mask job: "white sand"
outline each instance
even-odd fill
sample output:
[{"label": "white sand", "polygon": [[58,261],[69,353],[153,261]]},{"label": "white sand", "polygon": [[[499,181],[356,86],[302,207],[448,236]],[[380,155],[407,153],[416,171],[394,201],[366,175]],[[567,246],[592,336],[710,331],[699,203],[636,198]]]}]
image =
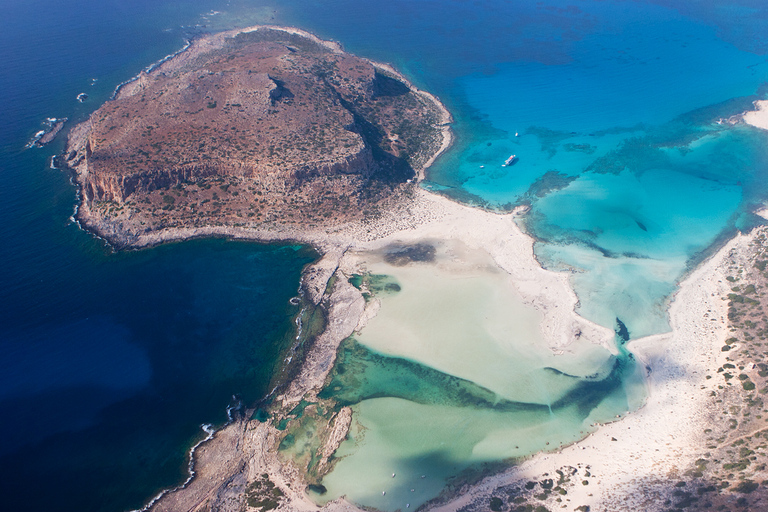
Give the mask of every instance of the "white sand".
[{"label": "white sand", "polygon": [[748,124],[763,129],[768,130],[768,99],[754,102],[755,109],[757,110],[745,112],[742,116],[743,121]]},{"label": "white sand", "polygon": [[360,330],[373,311],[365,313],[362,295],[346,281],[347,276],[360,271],[361,258],[358,253],[380,249],[392,243],[411,243],[423,240],[459,240],[471,250],[487,252],[501,269],[505,271],[525,304],[536,308],[541,318],[541,336],[546,346],[557,353],[566,350],[576,340],[592,342],[615,353],[614,332],[584,319],[575,313],[577,298],[568,281],[568,274],[543,270],[534,257],[532,238],[522,232],[515,222],[518,212],[501,215],[461,205],[445,198],[416,188],[413,200],[402,209],[390,212],[374,223],[352,226],[333,234],[318,235],[321,247],[337,247],[335,251],[328,252],[316,269],[309,269],[305,282],[310,280],[312,295],[319,296],[322,282],[338,268],[341,272],[332,302],[329,327],[319,338],[302,371],[283,398],[290,403],[296,402],[309,390],[319,390],[335,358],[335,347],[355,330]]},{"label": "white sand", "polygon": [[542,369],[546,367],[555,368],[571,375],[593,375],[609,365],[610,353],[601,347],[582,339],[574,340],[568,349],[571,354],[555,355],[544,342],[540,329],[541,314],[531,306],[523,303],[512,279],[497,267],[485,251],[469,250],[460,242],[442,243],[434,242],[437,247],[435,263],[400,266],[390,265],[369,252],[357,255],[368,272],[392,276],[402,288],[396,295],[380,298],[384,306],[356,338],[358,342],[380,353],[415,361],[445,373],[474,382],[510,400],[544,404],[555,401],[573,386],[573,380]]},{"label": "white sand", "polygon": [[488,478],[471,491],[448,504],[434,509],[443,512],[456,510],[478,496],[489,496],[493,489],[503,485],[540,478],[544,474],[555,475],[555,471],[565,466],[590,468],[589,485],[576,484],[568,493],[569,509],[588,504],[593,511],[640,510],[662,510],[663,502],[642,491],[645,484],[659,478],[673,478],[689,468],[704,446],[704,429],[708,427],[710,412],[707,407],[709,393],[717,388],[716,379],[706,380],[726,360],[726,353],[720,351],[727,336],[727,301],[722,300],[729,290],[726,279],[728,256],[744,257],[752,235],[739,235],[687,278],[682,284],[670,308],[671,333],[652,336],[632,342],[629,348],[653,370],[649,380],[649,397],[644,407],[621,420],[605,426],[589,437],[557,453],[541,454],[518,467]]},{"label": "white sand", "polygon": [[[695,271],[682,284],[670,308],[671,333],[640,339],[629,345],[642,364],[652,367],[647,404],[618,422],[604,426],[589,437],[556,453],[539,454],[520,466],[488,478],[436,510],[454,511],[478,497],[486,499],[496,487],[536,478],[566,466],[590,468],[589,486],[575,485],[566,497],[571,507],[590,505],[592,510],[654,510],[663,506],[649,493],[642,492],[643,481],[672,476],[687,469],[698,455],[709,420],[708,393],[716,388],[717,380],[704,377],[725,362],[726,353],[719,351],[727,335],[727,302],[721,298],[728,293],[725,262],[730,253],[744,254],[752,236],[740,235]],[[375,310],[368,311],[359,292],[345,280],[361,261],[345,248],[349,247],[355,252],[379,249],[393,242],[407,243],[426,239],[459,240],[473,249],[483,249],[491,255],[499,267],[508,273],[523,301],[537,309],[541,316],[542,339],[554,351],[567,351],[576,336],[613,349],[613,331],[584,320],[573,311],[578,299],[568,283],[568,274],[542,270],[533,254],[533,241],[515,224],[516,213],[499,215],[463,206],[420,189],[412,202],[372,223],[325,235],[322,247],[337,247],[337,253],[327,253],[310,288],[319,295],[322,282],[335,271],[339,277],[330,308],[329,327],[308,356],[305,369],[281,398],[286,403],[297,401],[306,393],[319,390],[335,358],[335,348],[342,339],[361,327]],[[280,508],[284,510],[309,510],[315,508],[304,495],[301,477],[297,469],[279,463],[268,445],[243,447],[250,455],[248,475],[266,470],[291,499]],[[326,504],[324,510],[356,510],[343,499]]]},{"label": "white sand", "polygon": [[[719,351],[727,335],[726,321],[727,303],[721,299],[727,292],[723,262],[731,250],[741,251],[749,244],[749,236],[739,236],[684,281],[670,309],[672,332],[635,341],[630,347],[653,371],[649,383],[649,397],[646,406],[622,420],[606,426],[588,438],[557,453],[539,455],[520,466],[488,478],[466,494],[435,510],[457,510],[477,496],[485,496],[498,486],[534,478],[566,466],[591,466],[590,486],[577,486],[566,496],[572,505],[590,505],[593,510],[652,510],[641,491],[644,479],[671,476],[691,465],[708,420],[706,394],[716,387],[715,379],[706,380],[704,376],[724,362],[725,354]],[[515,221],[516,213],[499,215],[464,206],[417,188],[413,201],[393,209],[375,222],[346,226],[332,233],[310,232],[295,237],[295,233],[229,228],[205,228],[201,230],[169,230],[141,240],[145,243],[192,236],[219,234],[264,240],[295,239],[311,242],[327,252],[323,262],[304,278],[313,298],[320,299],[326,278],[338,270],[350,275],[359,261],[344,254],[347,248],[362,251],[379,249],[391,243],[406,243],[426,239],[459,240],[471,248],[485,250],[510,277],[524,302],[540,312],[543,342],[554,351],[566,351],[575,339],[583,339],[615,351],[612,331],[581,318],[574,311],[577,299],[566,274],[543,270],[533,255],[533,240],[519,229]],[[283,397],[284,402],[298,401],[307,391],[319,389],[332,364],[339,341],[365,324],[365,305],[358,291],[344,280],[342,272],[332,302],[328,328],[308,355],[305,369]],[[292,468],[279,465],[270,450],[268,426],[260,425],[247,448],[251,458],[246,465],[249,478],[266,469],[274,481],[293,499],[281,509],[313,509],[303,494],[299,474]],[[768,101],[756,102],[757,111],[744,113],[744,122],[768,130]],[[339,500],[326,506],[330,510],[355,508]],[[446,128],[443,150],[450,144],[450,134]]]},{"label": "white sand", "polygon": [[[443,197],[418,189],[416,199],[409,209],[410,216],[382,220],[382,224],[389,233],[382,237],[370,236],[370,241],[359,241],[366,238],[363,233],[354,233],[356,240],[349,247],[358,251],[379,249],[393,243],[411,243],[423,240],[458,240],[473,250],[483,250],[488,252],[498,266],[509,275],[523,301],[538,310],[542,317],[542,337],[552,350],[562,350],[580,337],[614,351],[613,331],[589,321],[577,315],[574,310],[578,300],[569,283],[568,274],[545,270],[540,266],[533,253],[533,239],[521,231],[515,220],[520,211],[507,214],[497,214],[461,205]],[[355,268],[342,263],[341,268],[351,273]]]},{"label": "white sand", "polygon": [[[283,395],[277,398],[285,406],[299,401],[305,394],[319,391],[332,365],[338,344],[355,330],[360,330],[375,312],[375,302],[370,302],[368,310],[359,291],[347,282],[347,277],[361,270],[359,265],[365,262],[360,253],[377,250],[394,243],[410,243],[426,240],[458,240],[472,251],[488,252],[497,266],[506,273],[525,304],[536,309],[540,316],[541,339],[546,347],[558,353],[567,351],[576,339],[579,345],[587,341],[615,351],[613,331],[583,319],[573,312],[578,299],[569,284],[568,274],[543,270],[534,257],[532,238],[523,233],[516,223],[517,212],[501,215],[461,205],[445,198],[416,188],[413,200],[386,214],[374,222],[362,225],[353,225],[321,237],[318,245],[325,248],[336,247],[337,251],[327,254],[318,267],[316,279],[311,268],[308,274],[313,294],[319,294],[322,280],[335,271],[338,278],[331,300],[328,329],[317,340],[300,373]],[[274,481],[288,483],[294,490],[288,493],[293,499],[286,509],[307,507],[306,498],[296,491],[302,487],[299,473],[290,466],[264,468],[263,464],[254,464],[269,471]],[[352,505],[342,499],[326,504],[326,510],[353,509]],[[275,460],[269,454],[264,460]]]}]

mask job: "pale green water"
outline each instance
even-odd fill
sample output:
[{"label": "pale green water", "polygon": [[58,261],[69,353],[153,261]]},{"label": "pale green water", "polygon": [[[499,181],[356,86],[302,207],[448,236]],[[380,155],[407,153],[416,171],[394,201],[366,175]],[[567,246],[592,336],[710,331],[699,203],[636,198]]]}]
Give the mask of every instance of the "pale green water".
[{"label": "pale green water", "polygon": [[[4,326],[15,332],[11,341],[47,331],[52,344],[72,355],[50,363],[65,376],[94,358],[94,351],[76,351],[82,337],[68,327],[97,317],[99,354],[119,349],[130,331],[131,342],[151,346],[152,386],[183,391],[174,408],[162,404],[163,392],[150,408],[142,397],[111,407],[107,416],[93,416],[94,429],[58,434],[39,446],[25,444],[39,434],[37,423],[59,430],[88,420],[104,403],[91,398],[94,390],[51,385],[50,395],[13,401],[6,408],[24,404],[5,429],[26,439],[23,450],[2,464],[5,505],[10,510],[49,510],[50,502],[28,499],[44,480],[57,509],[78,512],[137,507],[162,487],[184,481],[186,448],[200,424],[221,417],[234,389],[226,390],[237,366],[248,369],[247,387],[260,386],[250,373],[266,353],[232,341],[264,342],[261,318],[279,318],[265,304],[284,305],[298,282],[264,261],[219,254],[209,263],[204,245],[168,247],[172,271],[154,253],[136,254],[95,266],[89,259],[114,260],[67,221],[75,198],[64,174],[48,169],[48,158],[61,147],[19,153],[45,116],[68,116],[71,123],[81,120],[109,96],[116,85],[182,45],[185,38],[199,31],[267,23],[299,26],[343,43],[351,52],[394,64],[424,89],[439,95],[456,117],[457,146],[429,172],[432,180],[455,187],[456,195],[502,205],[534,198],[530,231],[541,238],[536,255],[550,267],[575,266],[585,270],[573,279],[585,316],[611,327],[620,316],[633,336],[666,330],[664,304],[682,270],[696,261],[695,255],[744,221],[743,214],[768,198],[768,148],[764,133],[749,127],[715,125],[717,119],[741,112],[766,94],[767,2],[669,0],[661,2],[559,0],[460,2],[375,1],[331,0],[81,1],[53,2],[7,2],[0,45],[6,80],[0,81],[3,120],[0,137],[5,155],[0,189],[3,233]],[[370,403],[364,398],[393,397],[423,405],[486,408],[531,411],[472,383],[398,357],[384,357],[359,346],[345,351],[348,373],[336,377],[347,384],[344,403]],[[622,402],[620,382],[610,380],[578,381],[568,397],[587,410],[600,400]],[[23,374],[23,381],[54,384],[60,373],[37,361],[34,349],[25,356],[39,371]],[[238,308],[211,298],[211,290],[226,290],[224,275],[237,274]],[[305,457],[310,450],[311,423],[290,450]],[[581,210],[585,223],[573,224],[571,205],[578,205],[582,191],[590,206]],[[262,269],[270,279],[253,288],[241,278]],[[558,180],[544,178],[553,172],[579,181],[557,191]],[[100,376],[115,363],[114,357],[88,367]],[[598,177],[590,171],[614,173],[623,169],[635,178]],[[186,289],[203,290],[206,300],[190,302]],[[60,412],[40,416],[41,403],[55,403]],[[521,160],[512,169],[499,165],[512,152]],[[107,395],[122,399],[125,387],[108,386]],[[73,98],[85,89],[92,98],[82,105]],[[603,186],[605,195],[597,199],[587,186]],[[229,354],[230,361],[208,355],[211,350]],[[188,319],[191,304],[205,312]],[[229,314],[245,324],[233,331]],[[7,446],[18,448],[17,438],[5,436]],[[3,353],[11,371],[22,368]],[[155,290],[146,304],[145,281]],[[179,266],[178,254],[191,256]],[[645,179],[648,170],[661,179]]]},{"label": "pale green water", "polygon": [[314,497],[322,502],[344,495],[356,503],[385,510],[412,508],[436,496],[453,478],[468,470],[482,469],[482,465],[520,457],[573,442],[589,432],[593,423],[606,421],[639,405],[643,395],[642,377],[632,358],[622,350],[614,357],[607,349],[582,341],[574,343],[565,354],[555,355],[547,348],[539,332],[540,314],[522,301],[506,274],[498,270],[483,251],[470,251],[458,244],[438,245],[434,263],[415,262],[404,266],[390,265],[378,254],[366,258],[366,269],[379,277],[373,291],[382,308],[357,337],[343,345],[330,383],[322,395],[353,407],[354,417],[349,439],[337,450],[338,465],[322,482],[328,493]]},{"label": "pale green water", "polygon": [[552,373],[536,375],[542,367],[554,367],[565,373],[584,376],[604,371],[610,356],[608,350],[585,341],[576,342],[568,348],[569,355],[556,356],[547,347],[539,330],[540,314],[533,308],[523,303],[509,276],[495,267],[490,257],[480,252],[468,254],[462,246],[454,244],[438,251],[436,264],[413,264],[399,267],[391,265],[380,259],[367,262],[370,273],[390,275],[401,287],[401,292],[382,297],[382,308],[357,338],[358,342],[379,353],[408,359],[441,371],[476,383],[510,400],[547,404],[559,398],[570,386],[563,376]]}]

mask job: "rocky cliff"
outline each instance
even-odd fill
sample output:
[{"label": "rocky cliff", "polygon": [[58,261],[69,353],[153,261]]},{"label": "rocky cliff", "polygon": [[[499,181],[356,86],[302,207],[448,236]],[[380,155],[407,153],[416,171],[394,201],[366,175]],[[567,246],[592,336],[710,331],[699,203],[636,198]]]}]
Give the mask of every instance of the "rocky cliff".
[{"label": "rocky cliff", "polygon": [[267,222],[320,227],[365,217],[382,202],[403,191],[416,173],[442,146],[447,113],[435,99],[418,91],[390,69],[346,53],[336,45],[294,30],[259,27],[204,37],[191,43],[186,50],[143,73],[128,83],[70,134],[65,158],[81,188],[82,203],[79,216],[85,224],[113,239],[121,232],[132,236],[160,229],[196,226],[256,226]]}]

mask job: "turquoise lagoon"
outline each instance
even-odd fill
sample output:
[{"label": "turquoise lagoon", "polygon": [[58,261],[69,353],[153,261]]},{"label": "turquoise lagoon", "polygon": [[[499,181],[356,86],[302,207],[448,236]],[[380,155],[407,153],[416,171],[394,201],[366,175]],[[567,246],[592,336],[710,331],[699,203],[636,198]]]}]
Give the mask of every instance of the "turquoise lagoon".
[{"label": "turquoise lagoon", "polygon": [[[572,281],[580,299],[580,314],[609,327],[620,317],[634,338],[667,330],[666,303],[679,278],[714,244],[753,221],[748,212],[765,198],[764,178],[768,163],[764,134],[753,128],[717,122],[751,107],[752,100],[763,97],[762,88],[768,75],[765,55],[742,50],[734,42],[721,40],[719,30],[664,7],[639,3],[633,6],[610,2],[601,6],[586,2],[576,4],[607,30],[587,34],[570,45],[567,62],[551,64],[523,59],[498,65],[494,73],[472,73],[457,80],[465,105],[473,114],[468,126],[479,126],[481,135],[441,162],[431,176],[436,183],[451,186],[446,192],[495,209],[525,203],[533,208],[525,223],[527,230],[539,240],[535,252],[545,267],[577,271]],[[509,154],[517,154],[520,161],[510,168],[500,165]]]},{"label": "turquoise lagoon", "polygon": [[[173,0],[147,1],[41,0],[7,6],[0,36],[0,55],[7,77],[0,84],[2,166],[0,180],[2,306],[0,342],[4,357],[0,404],[7,418],[0,452],[6,496],[18,496],[17,509],[48,510],[53,504],[26,500],[45,480],[59,510],[123,510],[138,507],[163,487],[185,480],[187,448],[201,436],[200,423],[222,423],[233,393],[253,402],[266,394],[272,368],[280,364],[279,340],[291,336],[293,311],[286,305],[311,254],[291,247],[261,247],[217,241],[185,243],[137,253],[114,254],[68,221],[76,197],[64,174],[47,166],[62,142],[38,151],[20,150],[46,116],[83,120],[122,81],[183,45],[186,38],[201,32],[264,22],[298,26],[339,42],[356,54],[394,64],[421,87],[440,96],[455,116],[456,145],[429,171],[430,187],[465,202],[495,209],[531,204],[523,227],[536,238],[535,254],[545,267],[570,271],[583,315],[612,329],[625,325],[631,338],[667,330],[666,304],[679,279],[721,241],[758,221],[749,212],[767,199],[768,143],[759,129],[717,122],[742,111],[767,93],[768,6],[756,0],[704,1],[676,0],[621,1],[307,0]],[[449,267],[427,263],[395,268],[380,262],[374,271],[399,283],[400,292],[380,291],[381,313],[356,339],[345,342],[325,394],[356,411],[349,442],[342,444],[336,469],[326,477],[327,496],[346,494],[357,502],[388,510],[420,504],[438,494],[453,476],[579,439],[592,425],[638,405],[641,372],[619,340],[612,350],[583,345],[557,357],[540,348],[535,316],[487,265]],[[510,168],[500,165],[513,152],[520,161]],[[83,90],[91,96],[85,104],[73,100]]]},{"label": "turquoise lagoon", "polygon": [[336,453],[337,465],[322,481],[328,492],[315,498],[322,502],[343,495],[357,503],[388,511],[416,507],[438,495],[453,479],[537,452],[565,446],[594,430],[595,424],[608,421],[638,407],[644,397],[643,369],[623,347],[602,347],[585,340],[576,341],[561,353],[553,353],[541,337],[539,312],[524,303],[508,276],[497,268],[482,250],[469,251],[457,243],[437,244],[436,261],[395,266],[372,254],[364,256],[369,275],[361,288],[381,304],[378,314],[355,337],[344,342],[329,384],[321,396],[352,407],[354,414],[349,437]]},{"label": "turquoise lagoon", "polygon": [[[554,2],[443,3],[428,16],[424,6],[437,7],[436,2],[394,2],[379,19],[365,23],[365,35],[311,9],[300,18],[324,35],[341,38],[350,50],[395,63],[419,84],[441,96],[455,115],[456,145],[429,171],[427,187],[471,204],[504,211],[522,203],[531,207],[522,225],[536,240],[535,255],[546,268],[571,272],[582,316],[617,331],[615,353],[568,353],[548,361],[537,349],[535,314],[497,292],[498,281],[477,276],[426,278],[437,270],[419,262],[410,269],[372,267],[372,272],[395,279],[402,291],[381,297],[380,315],[340,350],[340,362],[325,392],[355,411],[350,439],[341,446],[337,467],[322,481],[328,491],[319,501],[345,494],[355,502],[387,510],[416,506],[437,495],[454,477],[576,440],[589,431],[591,425],[636,407],[642,400],[641,372],[618,337],[635,338],[668,330],[666,307],[680,279],[729,236],[760,221],[750,213],[768,197],[766,133],[726,121],[764,96],[768,72],[765,8],[752,3],[630,2]],[[354,19],[366,8],[339,1]],[[511,153],[520,157],[514,166],[501,165]],[[373,42],[388,37],[389,53]],[[415,300],[413,288],[424,294]]]},{"label": "turquoise lagoon", "polygon": [[[666,304],[680,277],[737,228],[747,228],[757,221],[749,213],[766,199],[765,176],[768,164],[764,134],[750,127],[717,123],[751,107],[752,101],[765,97],[768,78],[766,5],[750,0],[728,2],[555,0],[543,2],[391,1],[385,5],[336,0],[323,2],[297,2],[283,11],[292,20],[325,37],[341,40],[351,52],[394,63],[419,85],[438,95],[455,115],[456,146],[429,171],[430,187],[465,202],[501,209],[528,202],[533,209],[524,226],[538,241],[535,254],[546,267],[579,271],[573,282],[580,299],[580,314],[611,328],[620,317],[634,338],[667,330]],[[511,153],[520,160],[512,167],[500,166]],[[587,189],[596,192],[582,202],[580,194]],[[570,212],[575,202],[580,219]]]}]

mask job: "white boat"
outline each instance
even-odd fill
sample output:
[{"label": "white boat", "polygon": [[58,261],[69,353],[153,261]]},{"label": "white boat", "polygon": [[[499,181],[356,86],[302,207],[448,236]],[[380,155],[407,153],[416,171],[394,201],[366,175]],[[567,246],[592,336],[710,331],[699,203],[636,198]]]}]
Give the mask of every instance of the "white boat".
[{"label": "white boat", "polygon": [[510,166],[516,163],[518,159],[518,157],[514,154],[507,159],[503,165],[504,166]]}]

